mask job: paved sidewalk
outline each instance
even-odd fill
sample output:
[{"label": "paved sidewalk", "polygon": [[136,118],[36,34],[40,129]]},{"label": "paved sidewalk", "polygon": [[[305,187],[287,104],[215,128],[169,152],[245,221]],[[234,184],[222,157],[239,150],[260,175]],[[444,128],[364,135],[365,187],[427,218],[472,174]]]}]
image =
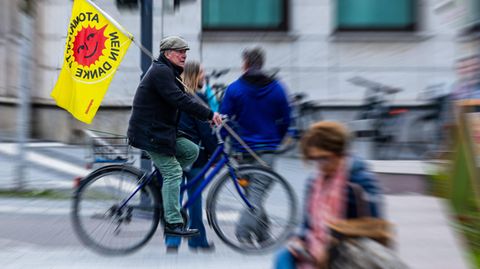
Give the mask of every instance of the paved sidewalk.
[{"label": "paved sidewalk", "polygon": [[462,240],[459,235],[453,230],[451,220],[449,216],[450,212],[445,200],[427,196],[415,195],[403,195],[399,196],[393,195],[387,197],[387,218],[395,225],[396,235],[396,247],[398,255],[412,268],[423,269],[457,269],[470,268],[470,266]]},{"label": "paved sidewalk", "polygon": [[[215,241],[218,250],[213,254],[194,254],[183,248],[179,255],[165,255],[163,245],[158,235],[144,248],[136,254],[119,258],[108,258],[96,255],[83,247],[73,236],[69,222],[70,201],[54,200],[4,199],[0,198],[0,263],[0,268],[14,269],[21,268],[190,268],[271,268],[272,254],[261,256],[244,256],[229,249],[212,233],[209,237]],[[415,175],[418,181],[429,169],[423,162],[413,161],[369,161],[372,170],[378,173],[395,174],[389,181],[407,182],[407,186],[401,186],[407,191],[401,191],[394,195],[386,195],[386,201],[388,218],[396,225],[397,235],[397,250],[400,256],[411,268],[422,269],[460,269],[469,268],[461,242],[450,224],[448,206],[441,200],[429,196],[408,194],[413,180],[405,175]],[[53,188],[70,189],[74,178],[89,172],[83,166],[84,152],[80,149],[58,145],[59,149],[51,148],[33,148],[28,156],[27,182],[29,187],[38,189]],[[306,165],[300,160],[292,158],[280,158],[276,166],[277,171],[289,181],[298,195],[301,203],[306,179],[313,168]],[[1,144],[0,149],[0,188],[12,186],[15,163],[13,145]],[[40,224],[48,227],[37,235]],[[400,188],[394,186],[388,193],[394,193]]]},{"label": "paved sidewalk", "polygon": [[[53,223],[50,228],[51,234],[38,235],[46,238],[33,238],[36,233],[32,231],[26,231],[31,236],[25,236],[20,240],[13,240],[7,235],[8,231],[0,226],[0,267],[6,269],[29,268],[100,268],[104,269],[131,268],[208,268],[215,269],[272,268],[273,254],[257,256],[246,256],[233,251],[227,247],[210,231],[210,238],[214,240],[217,247],[216,252],[211,254],[197,254],[189,252],[184,245],[178,254],[166,255],[158,232],[149,244],[135,254],[123,257],[106,257],[100,256],[90,251],[78,243],[76,239],[72,237],[70,225],[63,226],[59,225],[60,220],[68,220],[68,215],[70,211],[70,201],[64,201],[17,199],[0,199],[0,216],[19,216],[31,215],[37,218],[42,216]],[[442,201],[436,198],[421,196],[400,196],[388,195],[386,199],[388,219],[396,225],[397,240],[396,249],[399,256],[413,269],[463,269],[469,268],[464,256],[460,242],[449,225],[448,214]],[[63,237],[64,242],[57,246],[44,243],[42,240],[61,241]]]},{"label": "paved sidewalk", "polygon": [[371,168],[371,171],[377,173],[393,174],[410,175],[427,175],[433,173],[431,172],[435,170],[436,166],[441,164],[431,161],[407,160],[368,160],[367,162]]},{"label": "paved sidewalk", "polygon": [[[30,217],[39,223],[19,224],[15,227],[3,227],[0,221],[0,269],[29,269],[33,268],[46,269],[82,268],[89,269],[99,268],[103,269],[134,268],[190,268],[194,269],[201,268],[229,268],[233,269],[270,268],[273,254],[246,256],[229,249],[214,235],[212,230],[208,230],[209,238],[215,242],[216,248],[215,253],[191,253],[184,243],[178,254],[165,254],[165,249],[161,239],[161,233],[158,231],[147,245],[134,254],[121,257],[107,257],[99,255],[86,248],[74,237],[69,221],[70,201],[64,200],[24,199],[0,199],[0,219],[19,220]],[[39,232],[33,231],[31,227],[36,227]],[[19,233],[16,237],[11,233]]]}]

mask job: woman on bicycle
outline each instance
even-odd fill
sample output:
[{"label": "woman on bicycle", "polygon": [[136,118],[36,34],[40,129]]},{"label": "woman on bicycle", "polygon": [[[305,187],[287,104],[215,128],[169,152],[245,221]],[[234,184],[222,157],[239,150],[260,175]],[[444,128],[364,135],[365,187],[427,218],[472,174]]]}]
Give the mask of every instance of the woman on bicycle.
[{"label": "woman on bicycle", "polygon": [[348,133],[345,127],[339,123],[323,121],[313,124],[301,139],[301,149],[304,159],[314,163],[317,167],[318,174],[311,179],[307,187],[305,206],[306,213],[300,234],[291,239],[285,248],[278,252],[275,261],[275,268],[322,268],[326,263],[330,242],[330,235],[327,227],[329,223],[342,218],[356,218],[355,199],[347,186],[347,181],[360,185],[367,195],[372,217],[379,217],[380,189],[376,180],[366,169],[362,161],[347,154]]},{"label": "woman on bicycle", "polygon": [[[194,178],[202,169],[217,146],[217,139],[212,133],[210,126],[207,122],[201,121],[185,113],[181,113],[178,131],[180,137],[184,137],[197,144],[200,148],[199,156],[188,172],[186,172],[187,181]],[[195,250],[200,249],[205,251],[214,250],[214,244],[208,242],[206,235],[205,227],[202,220],[202,200],[200,196],[188,209],[189,221],[189,229],[197,229],[200,233],[200,235],[190,238],[188,243],[190,250]],[[183,75],[184,84],[188,87],[187,92],[202,99],[204,103],[207,103],[207,98],[201,91],[204,85],[204,70],[200,63],[194,61],[190,61],[185,64]],[[181,242],[181,237],[175,236],[166,236],[165,241],[167,248],[167,252],[176,252]],[[198,181],[197,186],[193,186],[186,191],[191,198],[202,181]]]}]

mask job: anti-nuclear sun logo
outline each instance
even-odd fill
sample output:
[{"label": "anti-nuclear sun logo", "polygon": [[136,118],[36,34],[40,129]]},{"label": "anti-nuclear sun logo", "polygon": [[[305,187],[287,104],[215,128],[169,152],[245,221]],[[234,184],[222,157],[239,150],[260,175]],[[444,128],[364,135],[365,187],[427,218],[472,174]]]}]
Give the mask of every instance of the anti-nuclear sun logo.
[{"label": "anti-nuclear sun logo", "polygon": [[83,66],[88,67],[96,62],[102,54],[102,52],[105,48],[105,43],[107,39],[104,35],[104,32],[107,25],[106,25],[99,29],[90,26],[84,27],[77,33],[73,46],[73,55],[75,60],[78,64]]},{"label": "anti-nuclear sun logo", "polygon": [[81,12],[72,19],[70,23],[66,44],[65,63],[74,80],[89,83],[98,82],[111,76],[115,71],[121,59],[122,48],[121,37],[117,29],[99,16],[99,14],[91,12]]}]

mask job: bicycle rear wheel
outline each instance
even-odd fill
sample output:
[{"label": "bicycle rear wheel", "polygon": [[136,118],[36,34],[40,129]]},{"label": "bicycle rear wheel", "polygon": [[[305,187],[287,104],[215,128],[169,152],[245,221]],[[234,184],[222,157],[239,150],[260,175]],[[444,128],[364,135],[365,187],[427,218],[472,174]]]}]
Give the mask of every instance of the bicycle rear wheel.
[{"label": "bicycle rear wheel", "polygon": [[408,142],[412,151],[421,159],[428,157],[429,153],[433,153],[437,148],[437,144],[440,139],[439,138],[440,134],[435,121],[433,120],[422,118],[414,120],[410,127]]},{"label": "bicycle rear wheel", "polygon": [[[291,187],[281,176],[267,168],[252,166],[240,166],[236,171],[236,179],[232,178],[227,171],[212,187],[207,198],[207,216],[210,224],[221,240],[229,246],[238,251],[251,254],[259,254],[273,250],[283,244],[297,224],[297,203],[295,194]],[[251,210],[242,199],[235,186],[235,181],[239,182],[240,190],[255,208]]]},{"label": "bicycle rear wheel", "polygon": [[134,195],[124,207],[120,208],[121,203],[130,196],[136,188],[144,173],[133,167],[118,165],[113,165],[98,169],[83,179],[74,194],[71,216],[74,230],[79,238],[85,245],[102,254],[109,255],[120,255],[133,252],[145,244],[153,235],[158,225],[160,216],[160,198],[153,185],[146,185]]}]

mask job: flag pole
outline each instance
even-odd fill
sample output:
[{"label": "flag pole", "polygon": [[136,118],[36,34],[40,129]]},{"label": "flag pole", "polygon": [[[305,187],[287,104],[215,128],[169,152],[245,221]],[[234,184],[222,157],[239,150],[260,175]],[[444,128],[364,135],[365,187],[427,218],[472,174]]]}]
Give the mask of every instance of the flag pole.
[{"label": "flag pole", "polygon": [[[100,12],[106,18],[120,30],[124,34],[129,37],[136,46],[140,48],[140,50],[150,58],[154,61],[154,57],[151,51],[144,46],[136,40],[134,36],[123,28],[120,24],[107,13],[90,0],[85,0]],[[145,6],[152,8],[151,5],[146,5],[142,2],[142,4],[145,8]],[[141,70],[144,72],[147,70]],[[148,0],[143,0],[143,1],[147,1]],[[150,38],[151,40],[151,35]]]},{"label": "flag pole", "polygon": [[139,47],[139,49],[149,57],[152,59],[150,60],[154,60],[154,57],[151,51],[150,51],[146,48],[140,43],[137,42],[135,38],[133,38],[131,39],[134,44]]},{"label": "flag pole", "polygon": [[114,19],[107,13],[90,0],[84,0],[87,2],[95,8],[108,20],[125,35],[131,39],[133,42],[133,35],[127,31]]}]

